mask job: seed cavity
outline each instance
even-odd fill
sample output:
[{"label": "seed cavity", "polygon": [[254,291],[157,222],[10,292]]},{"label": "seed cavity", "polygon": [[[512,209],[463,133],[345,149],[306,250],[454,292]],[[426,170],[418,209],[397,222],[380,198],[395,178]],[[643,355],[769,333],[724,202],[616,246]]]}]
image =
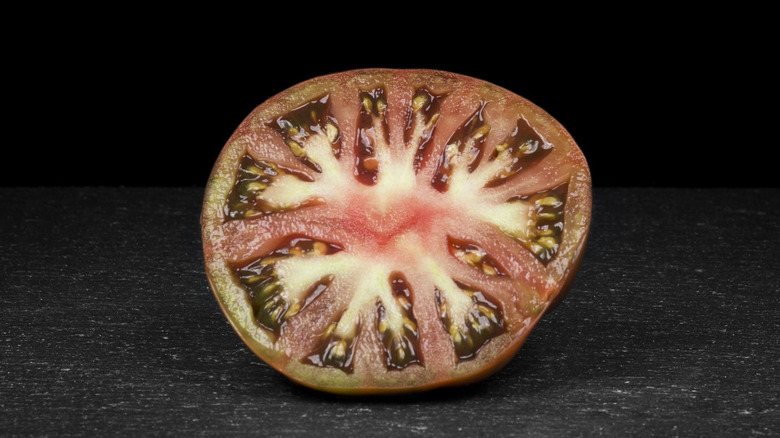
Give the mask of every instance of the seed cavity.
[{"label": "seed cavity", "polygon": [[313,136],[322,135],[330,145],[333,155],[338,159],[341,150],[339,130],[337,122],[330,114],[330,104],[329,95],[325,95],[319,98],[306,103],[281,116],[277,117],[270,125],[280,133],[293,155],[310,168],[318,172],[323,171],[317,162],[310,157],[306,150],[306,145]]},{"label": "seed cavity", "polygon": [[516,127],[504,141],[496,146],[488,161],[500,160],[501,164],[498,172],[493,179],[488,182],[484,187],[493,187],[501,185],[513,176],[539,162],[551,152],[553,148],[551,143],[547,142],[540,134],[531,127],[525,119],[519,118]]},{"label": "seed cavity", "polygon": [[316,200],[308,199],[296,204],[281,206],[272,204],[263,199],[262,193],[276,180],[283,175],[290,175],[302,181],[309,182],[313,181],[308,175],[279,165],[270,161],[256,160],[249,154],[245,154],[239,164],[234,185],[227,197],[227,201],[223,209],[226,220],[245,219],[250,219],[282,211],[294,209],[315,204]]},{"label": "seed cavity", "polygon": [[528,230],[525,236],[512,235],[524,244],[545,265],[551,261],[558,251],[564,227],[564,208],[569,183],[564,183],[553,188],[536,194],[511,198],[508,202],[524,202],[529,205],[527,222]]},{"label": "seed cavity", "polygon": [[268,330],[278,335],[287,320],[294,316],[304,309],[320,295],[330,284],[334,280],[334,275],[326,275],[321,278],[299,297],[288,297],[285,293],[284,286],[275,270],[275,264],[281,260],[292,257],[332,255],[342,250],[341,246],[300,236],[287,237],[278,248],[264,256],[244,264],[232,266],[235,277],[246,292],[251,303],[254,317],[258,324]]},{"label": "seed cavity", "polygon": [[379,87],[369,91],[361,91],[358,96],[361,103],[361,110],[359,115],[355,148],[356,161],[355,170],[355,177],[361,182],[368,185],[376,184],[379,164],[377,154],[377,148],[389,143],[389,132],[386,119],[387,103],[384,88]]},{"label": "seed cavity", "polygon": [[458,239],[448,236],[448,247],[451,254],[460,261],[490,276],[505,276],[506,272],[493,257],[487,254],[485,250],[477,244]]},{"label": "seed cavity", "polygon": [[385,351],[385,364],[388,370],[399,370],[415,363],[422,364],[419,346],[417,322],[413,314],[412,303],[412,292],[406,280],[400,272],[394,272],[388,279],[391,287],[394,302],[387,303],[387,307],[379,298],[377,302],[377,330]]},{"label": "seed cavity", "polygon": [[[313,353],[301,359],[302,363],[329,368],[336,368],[341,370],[348,374],[353,373],[354,367],[353,359],[354,357],[354,347],[359,336],[345,337],[339,335],[337,330],[339,322],[335,321],[328,325],[328,326],[320,337],[320,341],[317,347]],[[360,333],[359,322],[358,327],[355,333]]]},{"label": "seed cavity", "polygon": [[472,304],[462,320],[456,320],[451,314],[448,303],[439,289],[435,289],[435,299],[439,310],[440,318],[444,328],[450,336],[457,356],[460,361],[472,359],[488,341],[504,332],[504,323],[501,310],[498,305],[487,298],[484,293],[461,283],[455,282],[460,290],[470,297]]},{"label": "seed cavity", "polygon": [[469,173],[474,171],[478,165],[483,155],[483,144],[490,129],[483,116],[483,111],[488,103],[483,101],[480,106],[464,124],[456,130],[447,142],[442,154],[439,158],[436,171],[432,180],[432,184],[435,189],[441,192],[447,191],[453,173],[456,167],[466,167]]},{"label": "seed cavity", "polygon": [[428,154],[429,144],[439,119],[441,105],[447,94],[435,94],[426,88],[417,88],[412,99],[411,105],[407,114],[407,123],[404,138],[406,144],[415,147],[414,165],[415,173],[418,173],[422,163]]}]

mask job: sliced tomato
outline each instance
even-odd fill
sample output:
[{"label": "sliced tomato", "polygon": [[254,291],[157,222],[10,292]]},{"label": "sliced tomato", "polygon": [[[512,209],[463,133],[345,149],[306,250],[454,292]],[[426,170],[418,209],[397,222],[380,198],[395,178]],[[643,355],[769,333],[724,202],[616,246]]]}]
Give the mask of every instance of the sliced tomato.
[{"label": "sliced tomato", "polygon": [[276,95],[255,109],[238,128],[220,154],[207,186],[202,215],[202,228],[206,271],[218,303],[241,338],[263,360],[293,380],[310,387],[338,393],[374,393],[411,391],[472,382],[492,374],[513,356],[545,311],[568,290],[584,251],[591,213],[591,180],[585,158],[567,131],[546,112],[511,92],[481,80],[441,71],[380,69],[351,71],[312,79]]}]

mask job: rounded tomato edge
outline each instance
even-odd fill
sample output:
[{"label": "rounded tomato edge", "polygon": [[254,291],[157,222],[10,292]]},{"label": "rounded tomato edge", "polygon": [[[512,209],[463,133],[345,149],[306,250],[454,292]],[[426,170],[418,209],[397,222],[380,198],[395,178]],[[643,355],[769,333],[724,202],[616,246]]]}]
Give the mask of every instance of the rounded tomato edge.
[{"label": "rounded tomato edge", "polygon": [[[557,308],[570,292],[584,256],[592,221],[592,182],[590,168],[582,150],[566,128],[556,119],[545,110],[521,95],[492,82],[458,73],[435,69],[417,68],[403,69],[381,68],[365,68],[344,70],[312,78],[299,83],[270,97],[256,106],[244,119],[230,136],[221,150],[209,175],[204,195],[204,207],[201,211],[200,223],[203,230],[208,219],[204,214],[210,192],[213,188],[212,182],[225,158],[228,147],[246,129],[248,121],[255,117],[267,102],[280,100],[290,90],[302,90],[309,86],[328,79],[343,82],[343,78],[348,79],[357,74],[384,74],[402,72],[406,76],[417,74],[433,74],[446,78],[478,81],[519,97],[532,106],[565,133],[578,157],[578,167],[584,169],[587,175],[589,202],[587,210],[588,222],[578,249],[578,253],[569,266],[570,274],[566,276],[566,281],[522,335],[512,342],[490,365],[467,374],[444,380],[434,381],[419,385],[395,386],[375,386],[353,387],[319,385],[297,376],[287,373],[285,367],[290,358],[281,353],[278,359],[269,358],[263,347],[235,322],[219,295],[208,266],[208,256],[205,244],[203,249],[204,263],[210,288],[223,314],[233,329],[245,345],[260,359],[295,384],[318,391],[338,395],[352,396],[401,395],[420,392],[431,392],[441,389],[462,387],[484,381],[494,375],[507,366],[518,352],[540,320],[548,313]],[[206,236],[201,235],[205,242]]]}]

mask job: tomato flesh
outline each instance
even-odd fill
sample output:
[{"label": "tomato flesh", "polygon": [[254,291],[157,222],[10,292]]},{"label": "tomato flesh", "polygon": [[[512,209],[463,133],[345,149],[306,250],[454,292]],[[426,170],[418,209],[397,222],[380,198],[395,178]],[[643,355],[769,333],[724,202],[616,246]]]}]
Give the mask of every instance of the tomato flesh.
[{"label": "tomato flesh", "polygon": [[513,93],[477,79],[435,70],[355,70],[310,80],[273,97],[253,111],[231,137],[217,161],[207,187],[202,217],[206,270],[215,295],[228,320],[251,349],[265,361],[295,381],[321,390],[344,393],[376,393],[411,391],[472,382],[495,372],[512,357],[546,309],[567,291],[582,256],[590,220],[591,196],[590,176],[584,157],[564,128],[542,110]]}]

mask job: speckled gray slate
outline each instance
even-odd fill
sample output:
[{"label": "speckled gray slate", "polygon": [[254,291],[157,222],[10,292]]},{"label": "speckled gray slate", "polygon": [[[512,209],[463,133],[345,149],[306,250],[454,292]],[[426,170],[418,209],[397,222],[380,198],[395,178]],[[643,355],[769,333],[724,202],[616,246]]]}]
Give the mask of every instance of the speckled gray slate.
[{"label": "speckled gray slate", "polygon": [[211,293],[203,270],[199,225],[202,190],[190,188],[2,188],[0,198],[0,436],[338,436],[762,436],[780,433],[780,189],[596,189],[591,237],[582,268],[569,297],[540,323],[520,352],[505,369],[479,385],[402,397],[356,398],[330,396],[296,386],[256,358],[241,342],[223,317]]}]

